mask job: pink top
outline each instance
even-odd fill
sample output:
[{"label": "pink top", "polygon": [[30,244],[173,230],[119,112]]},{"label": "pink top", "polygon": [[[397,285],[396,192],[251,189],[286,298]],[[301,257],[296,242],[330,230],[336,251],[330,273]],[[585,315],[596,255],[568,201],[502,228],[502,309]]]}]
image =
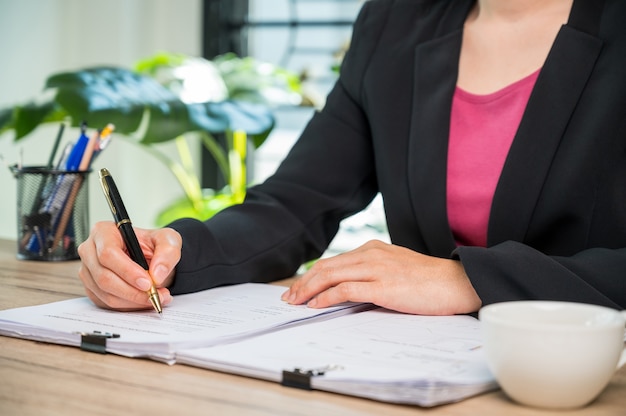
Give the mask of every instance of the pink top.
[{"label": "pink top", "polygon": [[453,98],[447,168],[447,207],[449,223],[458,245],[486,246],[488,224],[493,196],[507,155],[539,72],[538,70],[532,74],[496,92],[484,95],[472,94],[457,87]]}]

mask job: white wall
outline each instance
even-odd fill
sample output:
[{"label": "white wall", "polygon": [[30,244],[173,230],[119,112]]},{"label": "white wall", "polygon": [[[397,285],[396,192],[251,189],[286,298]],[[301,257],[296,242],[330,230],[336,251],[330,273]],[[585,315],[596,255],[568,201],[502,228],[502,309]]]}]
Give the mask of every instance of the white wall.
[{"label": "white wall", "polygon": [[[197,55],[201,54],[201,0],[0,0],[0,107],[21,103],[34,97],[40,92],[48,75],[58,71],[73,70],[88,66],[106,64],[130,67],[138,60],[162,50]],[[110,145],[95,163],[94,169],[108,168],[114,176],[135,226],[152,227],[155,216],[169,202],[183,193],[168,169],[155,159],[120,137],[114,137]],[[16,144],[11,133],[0,136],[0,153],[4,160],[0,169],[0,190],[2,197],[0,204],[0,238],[16,239],[16,182],[4,164],[12,164],[23,158],[24,165],[41,165],[46,163],[58,127],[40,128]],[[89,180],[91,222],[111,219],[95,174]],[[77,130],[65,130],[64,141],[77,138]]]}]

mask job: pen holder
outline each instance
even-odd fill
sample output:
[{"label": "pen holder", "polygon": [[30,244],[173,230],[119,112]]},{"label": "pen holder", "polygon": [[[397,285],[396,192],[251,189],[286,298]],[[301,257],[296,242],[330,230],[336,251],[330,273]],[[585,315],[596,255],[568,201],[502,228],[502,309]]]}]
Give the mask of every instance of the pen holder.
[{"label": "pen holder", "polygon": [[89,230],[88,205],[88,176],[91,171],[72,171],[54,170],[43,167],[22,167],[12,166],[11,170],[17,181],[17,223],[18,239],[17,258],[23,260],[61,261],[78,259],[77,246],[87,238]]}]

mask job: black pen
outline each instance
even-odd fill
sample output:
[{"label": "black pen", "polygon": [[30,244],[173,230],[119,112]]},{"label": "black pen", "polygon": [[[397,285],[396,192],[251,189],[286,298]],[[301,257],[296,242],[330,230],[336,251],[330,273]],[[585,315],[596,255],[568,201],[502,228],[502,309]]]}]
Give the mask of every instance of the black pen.
[{"label": "black pen", "polygon": [[[131,221],[128,215],[118,190],[112,177],[107,169],[100,169],[100,179],[102,188],[109,205],[118,229],[121,234],[131,258],[134,261],[147,271],[149,267],[133,229]],[[148,292],[149,299],[156,311],[160,314],[163,312],[158,293],[153,282]]]}]

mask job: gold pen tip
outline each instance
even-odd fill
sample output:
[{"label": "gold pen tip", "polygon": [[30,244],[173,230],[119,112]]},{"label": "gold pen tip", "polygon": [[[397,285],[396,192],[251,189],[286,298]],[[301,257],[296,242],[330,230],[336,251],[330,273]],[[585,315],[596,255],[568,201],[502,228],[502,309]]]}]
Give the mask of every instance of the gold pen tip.
[{"label": "gold pen tip", "polygon": [[153,307],[161,316],[162,312],[162,308],[158,294],[155,290],[154,293],[150,293],[149,295],[149,299]]}]

